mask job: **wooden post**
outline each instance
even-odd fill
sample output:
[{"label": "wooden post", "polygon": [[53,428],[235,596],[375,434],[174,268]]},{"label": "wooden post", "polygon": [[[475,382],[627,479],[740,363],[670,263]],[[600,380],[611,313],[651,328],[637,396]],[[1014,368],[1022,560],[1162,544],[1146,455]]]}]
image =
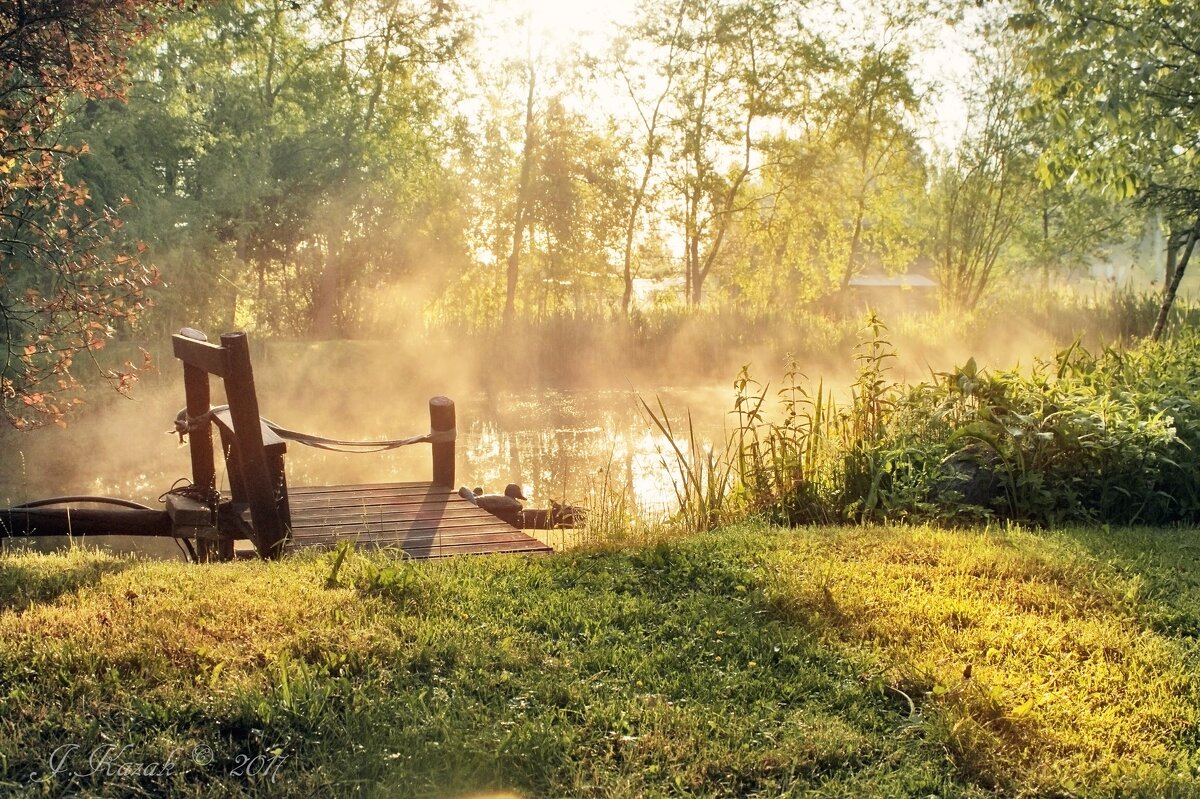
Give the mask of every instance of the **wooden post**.
[{"label": "wooden post", "polygon": [[431,432],[436,438],[443,437],[449,440],[435,440],[432,445],[433,484],[453,489],[455,481],[455,446],[453,437],[456,431],[455,407],[452,400],[444,396],[434,396],[429,402]]},{"label": "wooden post", "polygon": [[260,556],[274,558],[282,554],[282,547],[287,531],[280,516],[275,493],[275,487],[268,468],[260,424],[260,419],[246,333],[240,332],[221,335],[221,345],[227,350],[228,372],[225,377],[226,392],[251,512],[255,535],[255,544]]},{"label": "wooden post", "polygon": [[[206,423],[188,431],[189,448],[193,483],[196,487],[209,491],[215,490],[215,471],[211,423]],[[183,365],[187,417],[196,418],[209,412],[211,398],[208,372],[184,361]],[[199,562],[208,562],[216,556],[221,557],[225,554],[219,552],[212,542],[204,539],[196,539],[196,551]],[[178,334],[195,340],[207,342],[207,337],[201,331],[185,328]]]}]

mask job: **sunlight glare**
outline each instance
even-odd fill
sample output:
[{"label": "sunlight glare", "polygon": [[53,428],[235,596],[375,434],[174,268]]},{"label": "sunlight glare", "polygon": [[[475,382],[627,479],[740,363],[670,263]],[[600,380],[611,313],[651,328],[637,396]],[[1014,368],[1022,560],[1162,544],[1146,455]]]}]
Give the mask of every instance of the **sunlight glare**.
[{"label": "sunlight glare", "polygon": [[614,26],[632,18],[635,5],[634,0],[525,0],[507,0],[503,2],[491,2],[487,0],[471,0],[470,4],[479,15],[482,31],[496,32],[517,26],[527,18],[531,27],[533,48],[541,55],[552,58],[563,55],[577,45],[591,51],[604,46],[612,39]]}]

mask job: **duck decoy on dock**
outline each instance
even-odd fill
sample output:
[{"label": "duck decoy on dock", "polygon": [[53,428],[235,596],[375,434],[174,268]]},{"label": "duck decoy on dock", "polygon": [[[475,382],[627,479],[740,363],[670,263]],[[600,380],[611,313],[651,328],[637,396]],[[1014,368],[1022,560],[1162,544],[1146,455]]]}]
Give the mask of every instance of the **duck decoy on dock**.
[{"label": "duck decoy on dock", "polygon": [[513,483],[506,486],[504,494],[485,494],[480,487],[473,490],[464,487],[460,488],[459,495],[496,517],[516,527],[522,526],[522,502],[527,501],[522,489],[518,484]]},{"label": "duck decoy on dock", "polygon": [[508,484],[503,495],[486,495],[482,488],[470,489],[464,486],[458,490],[459,496],[521,529],[552,529],[573,528],[582,523],[585,517],[584,509],[577,506],[560,504],[551,499],[551,508],[524,508],[520,501],[528,501],[518,484]]}]

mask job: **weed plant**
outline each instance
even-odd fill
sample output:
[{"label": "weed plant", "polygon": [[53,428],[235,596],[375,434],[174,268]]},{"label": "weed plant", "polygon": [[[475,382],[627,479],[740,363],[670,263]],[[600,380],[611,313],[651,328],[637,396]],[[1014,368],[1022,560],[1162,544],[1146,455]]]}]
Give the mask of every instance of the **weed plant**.
[{"label": "weed plant", "polygon": [[735,499],[731,491],[734,474],[734,460],[730,455],[733,443],[727,442],[721,451],[698,439],[690,413],[686,417],[686,431],[676,431],[660,399],[654,408],[644,399],[640,399],[643,413],[667,440],[667,452],[661,454],[662,462],[678,503],[681,527],[688,531],[709,531],[732,519]]}]

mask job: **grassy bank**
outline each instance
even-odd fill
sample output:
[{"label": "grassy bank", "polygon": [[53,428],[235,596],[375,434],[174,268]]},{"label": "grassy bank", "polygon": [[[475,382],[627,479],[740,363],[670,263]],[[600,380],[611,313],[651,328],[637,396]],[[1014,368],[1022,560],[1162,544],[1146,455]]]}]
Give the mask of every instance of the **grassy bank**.
[{"label": "grassy bank", "polygon": [[1194,530],[1079,530],[1068,533],[914,528],[779,529],[753,525],[625,551],[569,553],[532,561],[499,557],[417,565],[351,553],[335,574],[333,554],[309,554],[276,564],[244,563],[199,567],[89,554],[4,556],[0,563],[0,792],[12,796],[73,795],[459,796],[506,790],[522,796],[1193,796],[1200,792],[1200,648],[1200,549]]}]

